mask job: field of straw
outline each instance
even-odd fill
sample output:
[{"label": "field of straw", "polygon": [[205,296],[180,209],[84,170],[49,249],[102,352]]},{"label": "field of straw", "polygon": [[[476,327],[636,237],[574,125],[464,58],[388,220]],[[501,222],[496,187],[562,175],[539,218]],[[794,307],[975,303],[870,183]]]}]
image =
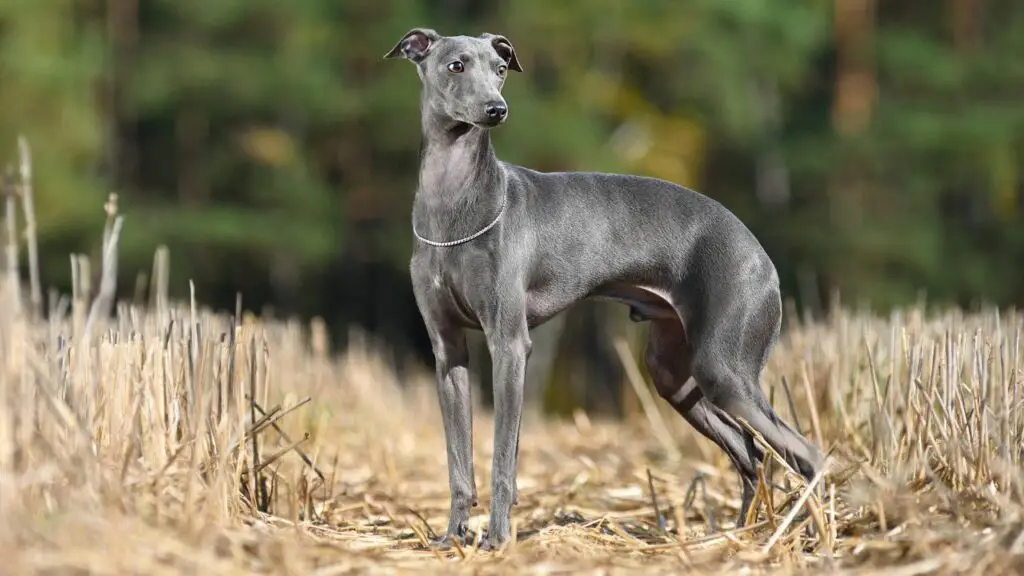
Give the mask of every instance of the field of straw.
[{"label": "field of straw", "polygon": [[[840,463],[811,491],[776,464],[750,529],[733,530],[739,483],[722,454],[639,388],[645,412],[624,422],[534,419],[523,423],[516,541],[500,554],[478,552],[473,545],[438,554],[424,547],[425,538],[445,528],[448,499],[443,436],[429,374],[399,383],[387,364],[363,345],[331,358],[322,326],[221,317],[189,306],[141,310],[122,305],[111,321],[99,320],[83,338],[85,311],[77,304],[68,315],[30,323],[8,304],[0,308],[0,482],[0,552],[8,574],[341,574],[353,572],[610,573],[622,571],[861,570],[898,574],[1014,572],[1024,547],[1021,462],[1020,315],[998,314],[924,316],[916,309],[887,319],[843,313],[824,325],[799,326],[787,331],[764,377],[781,414],[799,425]],[[491,437],[489,417],[477,410],[476,457],[481,503],[471,525],[477,535],[487,515]]]},{"label": "field of straw", "polygon": [[[748,528],[735,529],[739,483],[723,454],[657,400],[629,353],[622,354],[641,410],[623,421],[598,421],[580,413],[564,421],[532,415],[523,422],[514,541],[500,553],[481,552],[473,541],[443,554],[424,545],[446,526],[448,497],[445,449],[431,374],[396,375],[384,357],[358,341],[342,354],[332,355],[323,325],[262,319],[248,314],[214,314],[195,302],[167,302],[166,251],[157,254],[150,298],[113,305],[119,218],[112,198],[100,274],[90,274],[86,258],[72,257],[77,285],[68,297],[51,296],[46,315],[35,273],[23,284],[15,266],[6,267],[0,298],[0,560],[3,574],[298,574],[323,576],[352,573],[608,574],[629,572],[764,573],[1007,574],[1024,570],[1024,477],[1021,466],[1024,425],[1020,335],[1024,316],[1012,311],[932,313],[913,308],[885,317],[836,310],[827,323],[789,323],[762,380],[779,412],[832,455],[831,473],[806,484],[773,459],[767,464]],[[485,409],[476,409],[475,462],[480,505],[470,523],[474,538],[485,528],[489,502],[492,423]],[[6,244],[9,264],[21,246],[12,231]],[[29,233],[28,268],[36,268]]]}]

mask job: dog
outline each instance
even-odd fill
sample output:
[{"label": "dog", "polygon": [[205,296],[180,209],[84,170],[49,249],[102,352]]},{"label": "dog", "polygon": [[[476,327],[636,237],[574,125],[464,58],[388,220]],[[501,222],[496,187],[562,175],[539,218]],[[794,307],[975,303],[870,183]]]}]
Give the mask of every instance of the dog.
[{"label": "dog", "polygon": [[760,385],[760,377],[780,329],[782,310],[777,270],[757,239],[733,213],[711,198],[671,182],[644,176],[581,172],[540,172],[498,160],[489,133],[509,119],[509,107],[501,93],[509,71],[524,72],[511,41],[503,35],[443,36],[428,28],[413,28],[384,56],[412,61],[420,78],[421,141],[419,178],[411,215],[415,244],[409,265],[414,294],[432,345],[447,454],[451,503],[448,530],[434,545],[442,547],[466,536],[470,508],[477,505],[466,329],[483,331],[492,358],[495,418],[491,510],[483,548],[496,549],[509,541],[511,509],[518,501],[516,478],[525,371],[531,348],[530,330],[587,297],[609,299],[628,305],[632,320],[651,323],[644,357],[657,391],[683,418],[726,453],[740,476],[743,493],[739,524],[743,524],[757,484],[757,467],[765,455],[738,419],[744,420],[809,481],[825,464],[820,450],[782,420],[771,407]]}]

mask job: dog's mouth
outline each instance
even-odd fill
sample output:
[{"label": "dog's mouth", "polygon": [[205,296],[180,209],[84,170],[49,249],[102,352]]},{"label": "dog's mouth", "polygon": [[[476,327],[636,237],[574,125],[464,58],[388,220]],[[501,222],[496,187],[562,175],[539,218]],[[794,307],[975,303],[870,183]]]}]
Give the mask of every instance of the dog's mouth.
[{"label": "dog's mouth", "polygon": [[456,138],[460,137],[464,135],[470,131],[477,124],[466,122],[457,122],[450,126],[447,131],[452,136]]},{"label": "dog's mouth", "polygon": [[457,137],[469,132],[472,128],[489,129],[496,127],[505,122],[505,118],[494,120],[489,119],[465,122],[457,122],[447,129],[452,135]]},{"label": "dog's mouth", "polygon": [[500,118],[494,119],[490,119],[490,118],[474,122],[474,126],[475,125],[482,128],[492,128],[496,127],[505,122],[508,116],[506,115]]}]

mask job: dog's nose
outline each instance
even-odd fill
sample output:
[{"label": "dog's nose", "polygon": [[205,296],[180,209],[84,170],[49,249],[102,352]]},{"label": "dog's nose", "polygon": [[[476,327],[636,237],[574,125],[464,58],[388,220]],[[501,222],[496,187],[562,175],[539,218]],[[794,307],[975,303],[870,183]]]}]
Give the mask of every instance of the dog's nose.
[{"label": "dog's nose", "polygon": [[502,120],[507,114],[507,107],[505,103],[501,102],[491,102],[486,105],[484,112],[489,119],[496,120]]}]

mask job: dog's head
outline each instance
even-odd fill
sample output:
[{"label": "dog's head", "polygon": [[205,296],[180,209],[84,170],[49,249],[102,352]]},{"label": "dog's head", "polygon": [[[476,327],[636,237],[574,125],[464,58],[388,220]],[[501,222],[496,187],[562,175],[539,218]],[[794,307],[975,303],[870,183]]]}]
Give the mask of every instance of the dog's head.
[{"label": "dog's head", "polygon": [[456,122],[489,128],[504,122],[508,115],[508,106],[501,93],[508,70],[523,72],[510,40],[503,36],[484,33],[477,37],[460,36],[445,37],[430,29],[416,28],[406,33],[384,58],[406,58],[415,64],[423,86],[424,100],[437,112]]}]

